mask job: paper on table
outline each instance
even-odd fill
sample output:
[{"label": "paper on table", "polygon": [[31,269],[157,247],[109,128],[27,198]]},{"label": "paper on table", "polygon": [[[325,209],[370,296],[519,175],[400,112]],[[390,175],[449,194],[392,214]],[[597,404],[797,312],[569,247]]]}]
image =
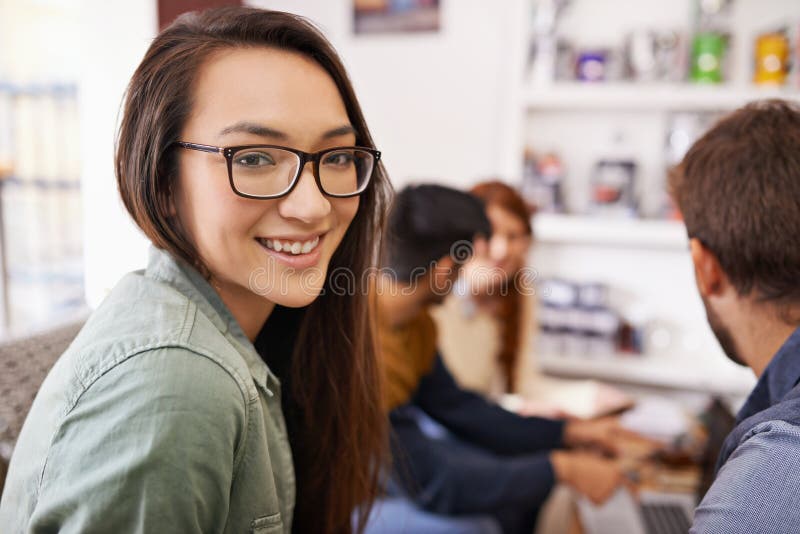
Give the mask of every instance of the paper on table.
[{"label": "paper on table", "polygon": [[609,385],[593,380],[568,380],[549,378],[538,379],[525,396],[515,395],[506,395],[501,400],[501,405],[507,409],[525,415],[533,415],[545,417],[571,417],[583,419],[589,419],[620,411],[633,405],[633,399],[620,390]]},{"label": "paper on table", "polygon": [[622,415],[620,423],[624,428],[651,438],[670,443],[689,431],[690,427],[690,418],[677,402],[664,397],[650,396],[638,400],[634,408]]},{"label": "paper on table", "polygon": [[620,487],[611,498],[601,505],[594,505],[587,498],[580,496],[576,497],[576,502],[582,528],[588,534],[602,534],[613,533],[638,534],[643,532],[635,500],[628,490]]}]

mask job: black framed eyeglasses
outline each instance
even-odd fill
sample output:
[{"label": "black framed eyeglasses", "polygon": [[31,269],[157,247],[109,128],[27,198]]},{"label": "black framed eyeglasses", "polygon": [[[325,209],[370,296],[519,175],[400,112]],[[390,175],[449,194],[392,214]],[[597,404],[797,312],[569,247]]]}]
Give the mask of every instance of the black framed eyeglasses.
[{"label": "black framed eyeglasses", "polygon": [[362,193],[368,186],[376,164],[381,157],[380,151],[364,147],[335,147],[313,153],[309,153],[287,147],[275,145],[248,145],[223,147],[179,141],[175,145],[188,149],[221,154],[226,158],[229,180],[232,190],[239,196],[255,199],[275,199],[289,194],[296,185],[306,163],[313,162],[313,174],[320,191],[329,197],[344,198],[356,196]]}]

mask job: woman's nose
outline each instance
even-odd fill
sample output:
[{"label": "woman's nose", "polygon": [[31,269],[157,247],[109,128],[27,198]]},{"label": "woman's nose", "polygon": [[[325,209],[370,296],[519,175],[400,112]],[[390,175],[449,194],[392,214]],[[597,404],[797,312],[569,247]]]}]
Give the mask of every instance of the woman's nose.
[{"label": "woman's nose", "polygon": [[330,199],[324,195],[318,186],[312,171],[312,165],[310,161],[304,168],[298,181],[291,193],[282,199],[279,204],[279,212],[282,217],[289,219],[294,219],[311,224],[315,223],[327,216],[331,210]]},{"label": "woman's nose", "polygon": [[498,262],[505,260],[508,255],[508,241],[505,237],[499,236],[494,236],[490,242],[490,257],[493,261]]}]

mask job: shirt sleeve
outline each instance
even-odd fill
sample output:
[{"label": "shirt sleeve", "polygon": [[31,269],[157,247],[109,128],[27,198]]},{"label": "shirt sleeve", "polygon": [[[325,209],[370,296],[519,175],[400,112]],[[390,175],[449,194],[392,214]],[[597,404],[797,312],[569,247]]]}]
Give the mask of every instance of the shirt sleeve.
[{"label": "shirt sleeve", "polygon": [[740,534],[766,532],[777,534],[795,532],[800,524],[800,509],[797,505],[800,500],[800,486],[796,476],[800,469],[800,428],[783,421],[770,421],[756,426],[743,440],[720,470],[712,485],[695,512],[694,524],[689,532],[696,534]]},{"label": "shirt sleeve", "polygon": [[226,521],[237,447],[245,428],[246,402],[239,386],[229,374],[210,359],[180,348],[165,348],[150,351],[131,357],[108,371],[91,384],[66,416],[51,445],[41,482],[38,500],[29,525],[30,532],[58,531],[63,533],[140,532],[221,532]]},{"label": "shirt sleeve", "polygon": [[432,371],[421,380],[413,402],[461,439],[480,446],[498,454],[511,455],[529,454],[534,452],[555,449],[563,446],[564,422],[534,417],[522,417],[506,410],[488,401],[480,395],[460,388],[447,369],[441,357],[437,355]]},{"label": "shirt sleeve", "polygon": [[402,407],[392,412],[392,457],[394,464],[394,482],[400,484],[404,493],[419,506],[430,512],[447,515],[492,513],[505,508],[536,510],[543,504],[555,483],[555,476],[547,453],[538,453],[513,457],[503,457],[450,437],[431,438],[419,428],[417,420],[408,411],[408,407]]}]

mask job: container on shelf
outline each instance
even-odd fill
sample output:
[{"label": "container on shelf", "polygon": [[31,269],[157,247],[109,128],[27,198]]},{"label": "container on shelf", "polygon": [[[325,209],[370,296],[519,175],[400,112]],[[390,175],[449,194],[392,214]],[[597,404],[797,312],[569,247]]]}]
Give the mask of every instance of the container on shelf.
[{"label": "container on shelf", "polygon": [[566,356],[577,356],[589,358],[599,358],[610,357],[622,350],[631,350],[620,345],[620,330],[622,323],[619,313],[609,305],[608,285],[598,282],[587,282],[581,283],[560,279],[549,279],[544,282],[541,297],[541,308],[539,314],[539,350],[543,353]]},{"label": "container on shelf", "polygon": [[537,158],[531,149],[525,151],[525,157],[523,179],[520,190],[523,197],[531,210],[542,213],[558,213],[564,210],[562,190],[562,184],[564,173],[563,165],[559,157],[552,153],[545,154],[542,158]]},{"label": "container on shelf", "polygon": [[625,73],[627,78],[639,82],[670,81],[674,82],[684,79],[686,70],[685,51],[685,38],[680,32],[673,30],[633,30],[626,36],[624,50]]},{"label": "container on shelf", "polygon": [[602,159],[595,164],[592,176],[591,191],[591,213],[596,216],[603,217],[635,217],[637,213],[637,202],[635,196],[635,186],[637,171],[637,165],[635,161],[628,159]]},{"label": "container on shelf", "polygon": [[607,77],[607,67],[610,53],[606,50],[594,49],[579,52],[576,62],[576,79],[583,82],[603,82]]},{"label": "container on shelf", "polygon": [[692,57],[690,78],[693,82],[700,83],[721,83],[723,80],[723,62],[727,45],[725,36],[719,33],[708,32],[698,34],[694,37],[692,47]]},{"label": "container on shelf", "polygon": [[777,32],[760,35],[757,39],[755,45],[755,64],[754,83],[761,85],[781,85],[785,83],[789,67],[789,53],[790,47],[787,35]]}]

